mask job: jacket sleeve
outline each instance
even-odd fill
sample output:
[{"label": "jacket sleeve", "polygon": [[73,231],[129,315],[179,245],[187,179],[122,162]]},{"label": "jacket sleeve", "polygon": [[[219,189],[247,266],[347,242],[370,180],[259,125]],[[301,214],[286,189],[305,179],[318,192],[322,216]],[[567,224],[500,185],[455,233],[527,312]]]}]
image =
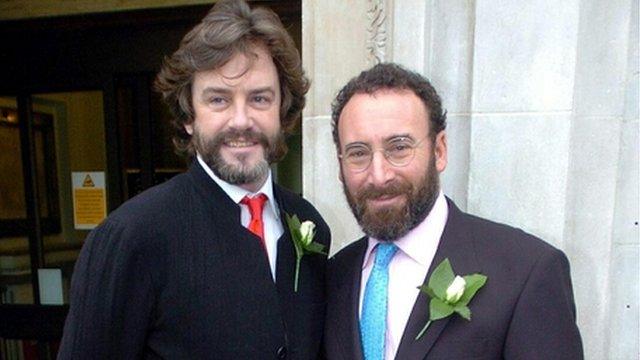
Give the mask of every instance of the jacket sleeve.
[{"label": "jacket sleeve", "polygon": [[569,268],[569,263],[565,255],[561,251],[555,250],[545,253],[540,257],[530,273],[519,298],[507,333],[504,350],[505,359],[583,359],[583,352],[581,338],[576,323],[576,313]]},{"label": "jacket sleeve", "polygon": [[70,307],[57,359],[128,359],[141,357],[147,332],[151,321],[154,300],[150,265],[140,245],[142,239],[116,222],[108,220],[88,235],[75,266],[70,291]]}]

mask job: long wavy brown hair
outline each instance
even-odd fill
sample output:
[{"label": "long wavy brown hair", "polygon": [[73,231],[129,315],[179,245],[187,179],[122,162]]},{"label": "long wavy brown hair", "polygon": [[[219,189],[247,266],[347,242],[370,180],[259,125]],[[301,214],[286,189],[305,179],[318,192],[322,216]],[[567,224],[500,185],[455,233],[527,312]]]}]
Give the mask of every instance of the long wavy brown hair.
[{"label": "long wavy brown hair", "polygon": [[[309,88],[309,82],[303,72],[299,53],[292,39],[275,13],[269,9],[261,8],[251,9],[244,0],[221,0],[213,7],[201,22],[192,29],[182,40],[179,47],[170,57],[166,57],[162,67],[155,81],[155,89],[161,93],[173,116],[172,123],[175,129],[173,142],[179,154],[193,156],[195,152],[190,136],[183,126],[194,122],[194,113],[192,101],[192,85],[195,73],[219,68],[225,64],[235,55],[239,53],[249,54],[256,45],[265,46],[271,54],[278,73],[282,100],[280,110],[281,126],[285,134],[290,134],[298,122],[305,104],[305,95]],[[281,152],[281,158],[286,152],[285,144]]]}]

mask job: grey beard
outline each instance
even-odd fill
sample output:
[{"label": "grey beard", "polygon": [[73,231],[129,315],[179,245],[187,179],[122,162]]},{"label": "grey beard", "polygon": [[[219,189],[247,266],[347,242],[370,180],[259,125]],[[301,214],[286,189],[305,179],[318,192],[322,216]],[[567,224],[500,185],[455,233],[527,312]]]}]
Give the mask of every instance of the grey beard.
[{"label": "grey beard", "polygon": [[228,183],[236,185],[240,185],[254,183],[262,181],[268,176],[269,166],[268,162],[264,159],[260,160],[254,167],[250,167],[243,165],[235,165],[226,163],[218,153],[217,154],[204,159],[207,164],[218,177]]},{"label": "grey beard", "polygon": [[[249,184],[264,181],[268,175],[269,169],[269,163],[274,160],[277,153],[278,145],[284,141],[282,133],[278,134],[270,143],[268,138],[263,134],[250,131],[240,131],[231,129],[217,134],[212,138],[207,140],[199,133],[194,133],[193,138],[195,148],[202,157],[204,161],[214,173],[217,177],[230,184],[239,185]],[[231,164],[225,161],[220,153],[220,149],[226,139],[231,138],[236,138],[241,136],[247,139],[254,140],[260,143],[264,150],[265,158],[261,159],[253,166],[249,166],[243,163],[243,158],[238,159],[241,164]]]}]

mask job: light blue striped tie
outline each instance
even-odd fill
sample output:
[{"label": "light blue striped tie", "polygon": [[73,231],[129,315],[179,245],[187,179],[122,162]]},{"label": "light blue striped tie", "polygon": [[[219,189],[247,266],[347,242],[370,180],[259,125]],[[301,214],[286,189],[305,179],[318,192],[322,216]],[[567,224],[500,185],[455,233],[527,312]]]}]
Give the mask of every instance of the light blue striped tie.
[{"label": "light blue striped tie", "polygon": [[360,323],[360,331],[362,342],[363,352],[365,360],[384,360],[384,351],[386,324],[387,308],[388,274],[388,266],[391,260],[399,248],[391,243],[380,243],[377,247],[374,265],[366,285],[363,302]]}]

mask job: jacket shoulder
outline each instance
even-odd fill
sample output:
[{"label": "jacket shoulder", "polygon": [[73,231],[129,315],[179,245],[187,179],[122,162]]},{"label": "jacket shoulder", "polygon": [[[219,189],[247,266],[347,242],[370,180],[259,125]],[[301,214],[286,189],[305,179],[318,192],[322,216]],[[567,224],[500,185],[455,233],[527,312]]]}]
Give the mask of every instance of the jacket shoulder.
[{"label": "jacket shoulder", "polygon": [[322,217],[315,207],[307,200],[298,194],[293,192],[292,191],[277,184],[274,184],[274,187],[285,203],[290,204],[294,207],[296,212],[300,212],[313,217],[319,219],[324,223]]},{"label": "jacket shoulder", "polygon": [[341,263],[355,261],[362,253],[367,246],[367,237],[365,236],[351,243],[340,250],[332,257],[332,261],[334,261],[337,263]]},{"label": "jacket shoulder", "polygon": [[122,224],[138,223],[142,225],[148,222],[152,222],[157,223],[171,218],[182,207],[186,206],[187,200],[190,196],[193,187],[188,185],[189,180],[186,174],[179,174],[161,184],[152,187],[133,197],[125,202],[109,215],[110,219]]},{"label": "jacket shoulder", "polygon": [[530,275],[538,268],[553,263],[561,263],[568,268],[568,261],[566,255],[560,250],[538,237],[515,227],[460,212],[452,216],[461,216],[452,225],[464,230],[460,234],[471,239],[466,243],[473,247],[473,252],[482,270],[489,276],[502,283],[510,283],[516,288],[525,284]]},{"label": "jacket shoulder", "polygon": [[340,250],[330,258],[329,263],[329,270],[338,273],[342,272],[342,269],[348,268],[354,266],[354,262],[359,264],[362,259],[363,254],[367,247],[367,238],[366,236],[351,243]]},{"label": "jacket shoulder", "polygon": [[468,222],[471,233],[479,248],[489,249],[503,253],[512,252],[520,254],[529,257],[539,256],[543,254],[547,254],[561,252],[556,247],[538,237],[523,230],[506,224],[489,220],[473,215],[467,214],[463,214],[464,218]]}]

